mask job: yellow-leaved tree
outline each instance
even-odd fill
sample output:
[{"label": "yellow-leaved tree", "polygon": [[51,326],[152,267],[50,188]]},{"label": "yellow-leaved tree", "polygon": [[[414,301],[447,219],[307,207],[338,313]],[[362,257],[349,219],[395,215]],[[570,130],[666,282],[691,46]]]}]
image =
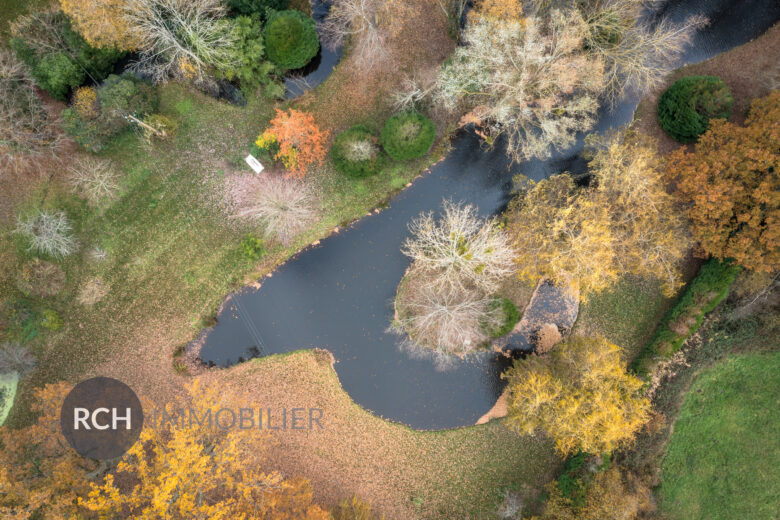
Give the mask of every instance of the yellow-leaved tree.
[{"label": "yellow-leaved tree", "polygon": [[58,0],[64,13],[72,20],[79,32],[91,46],[103,48],[109,47],[130,51],[138,48],[138,41],[133,35],[123,12],[127,9],[127,0]]},{"label": "yellow-leaved tree", "polygon": [[[58,520],[118,518],[140,520],[330,520],[329,514],[313,502],[313,492],[308,482],[302,478],[284,479],[279,473],[262,471],[263,438],[258,430],[221,430],[171,421],[156,428],[147,421],[138,441],[115,466],[100,464],[80,456],[68,446],[59,429],[59,410],[70,386],[61,383],[38,390],[33,410],[42,414],[36,424],[20,430],[0,429],[0,517],[22,520],[41,518]],[[190,387],[189,406],[195,410],[209,410],[218,405],[215,392],[194,384]]]},{"label": "yellow-leaved tree", "polygon": [[559,284],[570,283],[578,287],[584,300],[591,293],[603,291],[624,275],[631,274],[657,279],[666,294],[671,296],[682,284],[680,266],[692,244],[685,220],[667,191],[655,143],[631,134],[618,134],[589,142],[597,149],[589,165],[590,180],[589,187],[576,187],[571,176],[564,174],[533,184],[511,203],[508,212],[508,229],[514,238],[520,277],[535,280],[547,275]]},{"label": "yellow-leaved tree", "polygon": [[518,432],[530,434],[543,429],[554,439],[557,450],[565,455],[581,451],[594,454],[607,453],[629,442],[648,419],[650,403],[640,392],[642,381],[627,373],[620,356],[620,348],[603,339],[572,336],[555,347],[551,353],[544,356],[532,356],[516,361],[506,374],[509,391],[507,423]]}]

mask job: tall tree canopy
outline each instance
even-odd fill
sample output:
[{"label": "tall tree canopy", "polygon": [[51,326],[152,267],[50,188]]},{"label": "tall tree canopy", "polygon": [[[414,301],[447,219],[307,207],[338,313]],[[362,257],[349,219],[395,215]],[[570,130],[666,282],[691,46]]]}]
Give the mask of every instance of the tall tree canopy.
[{"label": "tall tree canopy", "polygon": [[780,268],[780,91],[775,91],[766,97],[754,101],[744,127],[721,120],[712,120],[710,129],[699,139],[693,154],[681,148],[669,156],[668,176],[677,186],[676,195],[686,204],[694,235],[706,253],[721,259],[732,258],[745,267],[756,271],[771,272]]},{"label": "tall tree canopy", "polygon": [[606,289],[622,275],[633,274],[658,279],[667,294],[673,294],[681,284],[680,262],[687,255],[691,242],[682,214],[676,209],[674,199],[667,193],[654,142],[631,135],[616,135],[590,141],[597,149],[588,167],[592,176],[590,187],[577,188],[569,175],[559,175],[532,185],[511,204],[508,213],[508,230],[514,236],[519,275],[532,281],[546,275],[559,283],[571,283],[578,287],[582,296]]},{"label": "tall tree canopy", "polygon": [[546,431],[555,441],[556,448],[565,455],[581,451],[591,453],[607,453],[629,442],[647,420],[651,403],[639,393],[643,382],[626,372],[620,357],[620,348],[603,339],[572,336],[555,347],[552,352],[544,356],[531,356],[516,361],[506,374],[509,391],[507,423],[518,432],[530,434],[539,429]]},{"label": "tall tree canopy", "polygon": [[[80,456],[68,446],[59,429],[59,413],[62,402],[70,389],[69,384],[46,385],[36,392],[33,411],[41,414],[36,423],[20,431],[0,427],[0,517],[23,520],[42,518],[55,520],[121,518],[144,520],[189,520],[195,518],[234,520],[328,520],[328,513],[312,502],[312,490],[307,481],[300,479],[285,480],[278,473],[261,471],[262,438],[256,430],[237,430],[216,431],[206,428],[191,428],[171,422],[156,428],[146,424],[139,441],[126,453],[115,467],[100,464]],[[215,392],[193,384],[190,388],[189,406],[196,410],[211,409],[217,401]]]}]

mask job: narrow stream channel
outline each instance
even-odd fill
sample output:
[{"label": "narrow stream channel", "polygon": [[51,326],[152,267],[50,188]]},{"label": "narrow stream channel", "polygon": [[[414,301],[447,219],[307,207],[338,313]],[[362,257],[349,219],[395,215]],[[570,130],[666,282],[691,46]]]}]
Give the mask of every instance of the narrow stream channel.
[{"label": "narrow stream channel", "polygon": [[[392,200],[389,209],[362,219],[348,229],[324,239],[318,246],[304,250],[279,268],[257,289],[246,287],[228,296],[218,316],[218,325],[204,332],[200,358],[211,366],[228,366],[253,357],[315,347],[328,349],[338,362],[334,365],[344,389],[359,404],[378,415],[420,429],[439,429],[470,425],[493,406],[504,385],[499,376],[509,363],[503,356],[487,353],[474,356],[441,371],[431,359],[416,359],[400,348],[400,338],[386,331],[392,319],[395,289],[410,261],[399,252],[402,241],[408,236],[407,223],[421,212],[439,209],[444,198],[476,204],[482,215],[492,215],[502,210],[509,200],[512,176],[521,173],[537,181],[563,171],[584,172],[585,163],[581,156],[582,138],[570,149],[546,161],[536,160],[510,166],[500,146],[493,150],[482,149],[478,136],[467,130],[454,137],[452,153]],[[780,18],[780,2],[774,0],[679,0],[666,3],[661,11],[677,22],[695,13],[707,16],[711,23],[697,34],[682,63],[696,63],[757,37]],[[628,99],[611,111],[603,110],[595,131],[602,132],[629,123],[639,100]]]}]

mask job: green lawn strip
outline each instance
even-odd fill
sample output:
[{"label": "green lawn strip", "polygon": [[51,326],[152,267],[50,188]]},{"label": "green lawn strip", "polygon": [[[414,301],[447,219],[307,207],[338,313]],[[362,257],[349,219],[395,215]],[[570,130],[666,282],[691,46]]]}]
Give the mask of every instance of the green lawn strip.
[{"label": "green lawn strip", "polygon": [[631,360],[638,354],[651,338],[656,326],[673,301],[662,294],[658,282],[651,279],[627,276],[612,287],[602,292],[589,296],[587,300],[580,302],[579,313],[572,333],[587,336],[600,335],[623,349],[626,360]]},{"label": "green lawn strip", "polygon": [[0,427],[4,424],[9,413],[13,405],[17,389],[19,378],[18,374],[15,372],[12,373],[0,374]]},{"label": "green lawn strip", "polygon": [[697,275],[684,289],[679,299],[664,317],[649,344],[633,362],[632,367],[637,374],[643,377],[648,377],[657,362],[669,357],[679,350],[685,341],[699,328],[705,315],[711,311],[727,296],[729,288],[740,271],[739,267],[727,262],[722,262],[716,259],[710,259],[701,266]]},{"label": "green lawn strip", "polygon": [[758,520],[777,518],[780,493],[776,484],[780,479],[780,438],[776,429],[780,420],[780,353],[776,352],[736,355],[707,369],[698,375],[686,396],[680,413],[676,421],[663,465],[662,482],[660,487],[661,509],[671,519],[691,520],[702,519],[713,520],[743,518]]}]

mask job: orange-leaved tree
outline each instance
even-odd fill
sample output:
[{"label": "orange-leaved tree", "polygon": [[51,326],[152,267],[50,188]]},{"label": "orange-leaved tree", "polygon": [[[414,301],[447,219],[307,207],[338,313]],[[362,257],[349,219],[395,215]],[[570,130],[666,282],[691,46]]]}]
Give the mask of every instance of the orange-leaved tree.
[{"label": "orange-leaved tree", "polygon": [[517,361],[507,372],[509,394],[507,423],[520,433],[533,434],[538,428],[545,431],[554,439],[557,450],[566,455],[580,451],[597,454],[609,452],[629,442],[649,418],[650,403],[641,393],[642,381],[627,373],[620,356],[620,348],[601,338],[589,338],[572,336],[543,356],[531,356]]},{"label": "orange-leaved tree", "polygon": [[775,91],[766,97],[754,101],[744,127],[721,120],[713,120],[709,129],[699,140],[693,154],[681,148],[669,156],[668,176],[677,186],[676,193],[687,206],[687,215],[691,222],[694,235],[706,253],[721,259],[732,258],[748,269],[764,272],[776,271],[780,266],[780,91]]},{"label": "orange-leaved tree", "polygon": [[475,13],[479,16],[487,18],[493,21],[518,21],[522,20],[523,14],[522,0],[479,0],[475,6]]},{"label": "orange-leaved tree", "polygon": [[63,11],[74,23],[79,32],[90,45],[103,48],[112,47],[122,50],[135,50],[138,46],[137,39],[133,36],[128,23],[123,13],[127,7],[127,0],[58,0]]},{"label": "orange-leaved tree", "polygon": [[306,175],[308,167],[314,164],[321,164],[327,153],[325,142],[328,136],[328,132],[319,128],[311,114],[293,109],[286,111],[276,110],[276,116],[271,120],[269,128],[259,136],[255,144],[262,150],[273,155],[275,160],[281,161],[290,176],[299,178]]}]

